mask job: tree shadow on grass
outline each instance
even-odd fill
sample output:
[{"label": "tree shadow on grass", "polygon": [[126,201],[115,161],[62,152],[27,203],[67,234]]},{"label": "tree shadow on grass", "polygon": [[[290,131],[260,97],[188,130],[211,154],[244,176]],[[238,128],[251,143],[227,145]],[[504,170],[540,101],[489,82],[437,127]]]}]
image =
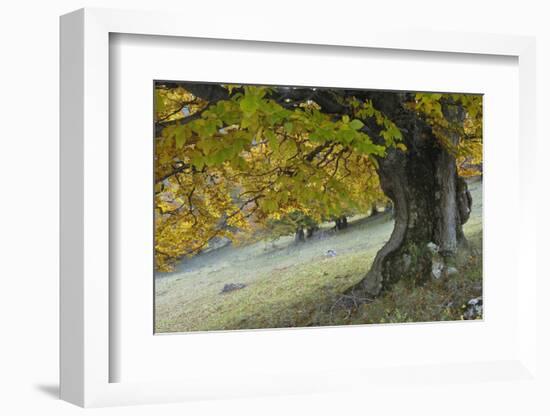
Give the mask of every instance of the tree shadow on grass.
[{"label": "tree shadow on grass", "polygon": [[55,399],[59,399],[59,385],[57,384],[37,384],[39,385],[35,385],[35,389],[50,397],[51,398]]}]

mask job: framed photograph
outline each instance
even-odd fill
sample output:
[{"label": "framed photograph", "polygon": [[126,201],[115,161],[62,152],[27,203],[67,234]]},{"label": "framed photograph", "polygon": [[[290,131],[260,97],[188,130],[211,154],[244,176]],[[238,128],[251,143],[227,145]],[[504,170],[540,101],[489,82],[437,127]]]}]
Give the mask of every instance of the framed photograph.
[{"label": "framed photograph", "polygon": [[[61,398],[82,407],[355,390],[368,391],[366,400],[378,401],[392,389],[442,390],[441,400],[459,389],[477,389],[496,399],[503,382],[512,390],[541,388],[535,352],[537,347],[535,241],[536,219],[530,210],[535,136],[535,43],[533,38],[502,35],[412,32],[389,27],[347,28],[329,37],[320,25],[282,32],[268,23],[239,36],[222,17],[212,30],[174,14],[85,9],[61,17]],[[505,215],[518,219],[503,226]]]}]

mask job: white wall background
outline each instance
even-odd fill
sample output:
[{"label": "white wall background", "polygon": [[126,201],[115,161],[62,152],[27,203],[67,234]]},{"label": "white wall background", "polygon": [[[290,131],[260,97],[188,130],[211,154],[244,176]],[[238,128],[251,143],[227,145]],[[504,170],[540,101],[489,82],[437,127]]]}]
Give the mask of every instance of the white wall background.
[{"label": "white wall background", "polygon": [[[268,2],[223,1],[115,0],[68,1],[6,0],[0,8],[0,83],[0,175],[1,181],[0,228],[0,252],[2,284],[0,288],[0,413],[5,415],[34,414],[73,415],[84,410],[57,400],[58,352],[58,63],[58,16],[83,6],[186,11],[190,20],[200,14],[221,13],[236,21],[236,31],[245,31],[250,19],[275,19],[283,30],[290,25],[307,26],[308,22],[333,19],[355,25],[368,25],[370,20],[390,19],[409,27],[430,27],[437,30],[466,31],[536,35],[538,43],[538,98],[539,164],[541,197],[538,209],[541,223],[539,236],[540,266],[548,269],[542,244],[548,244],[540,235],[549,232],[548,221],[541,218],[548,208],[548,179],[546,155],[550,151],[546,124],[550,106],[545,100],[550,94],[550,31],[545,1],[492,1],[466,0],[450,2],[437,1],[399,1],[383,0],[355,2],[345,0],[305,2],[280,0]],[[262,414],[318,414],[337,415],[351,412],[391,414],[402,399],[365,403],[365,398],[339,393],[331,395],[256,399],[92,410],[96,414],[106,415],[147,414]],[[456,400],[441,401],[441,414],[481,414],[488,411],[492,414],[548,414],[548,403],[542,408],[524,392],[516,394],[503,384],[501,400],[489,402],[483,394],[458,387]],[[415,400],[409,414],[423,414],[422,400]],[[425,395],[426,403],[437,399],[438,390],[435,385],[432,395]],[[543,303],[539,310],[548,317],[549,308]],[[549,284],[538,289],[549,294]],[[548,334],[541,333],[548,348]]]}]

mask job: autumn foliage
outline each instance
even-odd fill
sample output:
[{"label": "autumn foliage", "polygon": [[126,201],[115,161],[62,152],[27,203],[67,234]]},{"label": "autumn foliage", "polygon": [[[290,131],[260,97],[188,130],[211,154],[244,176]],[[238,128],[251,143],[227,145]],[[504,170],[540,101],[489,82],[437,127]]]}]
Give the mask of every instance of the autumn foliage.
[{"label": "autumn foliage", "polygon": [[[238,242],[278,220],[295,217],[299,213],[317,223],[348,215],[370,212],[374,203],[385,203],[387,198],[382,191],[377,173],[378,161],[386,156],[389,148],[407,153],[397,121],[389,118],[369,100],[349,94],[337,97],[350,111],[340,114],[323,111],[317,101],[307,97],[287,99],[284,93],[291,88],[256,86],[220,85],[227,93],[221,98],[207,100],[194,94],[182,84],[155,82],[155,257],[157,270],[170,271],[178,261],[207,249],[210,243],[222,237]],[[408,95],[407,106],[432,126],[435,136],[456,158],[459,171],[464,175],[477,174],[481,161],[482,136],[481,125],[481,96],[461,94],[438,94],[419,93]],[[450,122],[444,113],[447,103],[456,103],[465,111],[460,123]],[[368,120],[377,126],[376,138],[364,123]]]}]

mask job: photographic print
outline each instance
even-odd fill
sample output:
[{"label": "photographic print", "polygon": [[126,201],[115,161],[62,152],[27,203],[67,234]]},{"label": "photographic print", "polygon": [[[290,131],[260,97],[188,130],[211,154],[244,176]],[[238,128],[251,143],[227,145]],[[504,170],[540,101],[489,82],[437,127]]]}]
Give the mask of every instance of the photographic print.
[{"label": "photographic print", "polygon": [[294,86],[230,84],[158,80],[154,82],[154,299],[155,333],[446,321],[483,319],[482,278],[482,205],[483,171],[482,148],[483,95],[445,92],[393,91]]}]

